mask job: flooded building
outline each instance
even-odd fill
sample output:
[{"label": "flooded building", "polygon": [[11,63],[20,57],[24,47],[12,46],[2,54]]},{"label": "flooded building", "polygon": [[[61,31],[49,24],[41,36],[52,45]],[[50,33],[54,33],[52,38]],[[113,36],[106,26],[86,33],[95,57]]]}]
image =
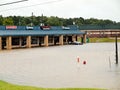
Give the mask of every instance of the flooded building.
[{"label": "flooded building", "polygon": [[92,38],[101,38],[112,37],[116,37],[116,36],[120,37],[120,25],[113,25],[115,24],[111,25],[107,24],[109,25],[83,25],[79,26],[79,29],[84,32],[86,32],[87,36],[87,37]]},{"label": "flooded building", "polygon": [[53,45],[64,45],[69,43],[70,42],[77,41],[78,38],[83,38],[83,42],[85,43],[86,39],[86,34],[84,32],[80,32],[77,27],[78,26],[70,26],[66,27],[58,26],[36,26],[32,27],[28,26],[0,26],[0,50],[1,50],[5,49],[10,50],[14,48],[23,48],[40,47],[45,46],[45,47]]}]

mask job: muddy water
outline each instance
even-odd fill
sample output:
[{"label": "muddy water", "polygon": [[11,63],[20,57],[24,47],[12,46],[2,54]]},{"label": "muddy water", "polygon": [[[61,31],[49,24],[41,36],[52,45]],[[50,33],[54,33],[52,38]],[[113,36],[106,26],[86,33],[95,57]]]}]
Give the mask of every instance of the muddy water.
[{"label": "muddy water", "polygon": [[[115,64],[115,50],[114,52],[115,47],[114,43],[91,43],[93,44],[88,43],[90,44],[80,45],[69,45],[61,46],[45,47],[39,48],[25,49],[21,49],[8,51],[4,51],[0,52],[0,79],[9,82],[16,84],[24,85],[28,85],[42,87],[56,88],[63,87],[80,87],[101,88],[105,88],[113,90],[120,90],[120,64],[117,67]],[[85,66],[83,63],[83,61],[87,62]],[[78,56],[80,60],[78,63],[77,60]],[[120,42],[118,46],[119,48],[119,52],[120,50]],[[119,55],[120,57],[120,52]],[[120,58],[119,61],[120,62]]]}]

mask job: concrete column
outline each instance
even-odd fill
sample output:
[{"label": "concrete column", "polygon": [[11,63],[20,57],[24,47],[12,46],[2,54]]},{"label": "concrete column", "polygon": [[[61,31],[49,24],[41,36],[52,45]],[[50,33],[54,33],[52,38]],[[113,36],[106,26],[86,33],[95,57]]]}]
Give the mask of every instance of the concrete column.
[{"label": "concrete column", "polygon": [[6,46],[7,50],[11,50],[12,48],[12,37],[10,36],[9,35],[6,39]]},{"label": "concrete column", "polygon": [[[66,44],[68,39],[67,37],[65,37],[65,40],[63,40],[63,43],[65,43]],[[64,42],[65,41],[65,42]]]},{"label": "concrete column", "polygon": [[31,48],[31,36],[27,36],[26,45],[27,48]]},{"label": "concrete column", "polygon": [[44,37],[44,42],[46,48],[48,45],[48,35],[47,35],[45,36]]},{"label": "concrete column", "polygon": [[54,36],[53,38],[53,46],[54,44]]},{"label": "concrete column", "polygon": [[0,50],[2,50],[2,37],[0,37]]},{"label": "concrete column", "polygon": [[40,42],[38,36],[37,39],[37,44],[39,45]]},{"label": "concrete column", "polygon": [[76,36],[74,35],[73,34],[72,39],[73,42],[76,41]]},{"label": "concrete column", "polygon": [[59,38],[59,44],[62,45],[63,45],[63,35],[60,35]]},{"label": "concrete column", "polygon": [[84,34],[83,37],[83,43],[86,43],[86,34]]},{"label": "concrete column", "polygon": [[19,41],[19,47],[23,46],[22,45],[22,38],[20,36]]}]

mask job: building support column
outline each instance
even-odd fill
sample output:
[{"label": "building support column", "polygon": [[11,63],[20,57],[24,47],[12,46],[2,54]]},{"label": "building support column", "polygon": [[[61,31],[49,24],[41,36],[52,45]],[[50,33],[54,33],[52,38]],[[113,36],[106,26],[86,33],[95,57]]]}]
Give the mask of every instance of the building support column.
[{"label": "building support column", "polygon": [[63,45],[63,35],[60,35],[59,38],[59,44],[62,45]]},{"label": "building support column", "polygon": [[72,39],[73,42],[76,41],[76,36],[74,35],[73,34]]},{"label": "building support column", "polygon": [[86,43],[86,34],[84,34],[83,37],[83,43]]},{"label": "building support column", "polygon": [[53,46],[54,44],[54,35],[53,37]]},{"label": "building support column", "polygon": [[7,50],[11,50],[12,48],[12,37],[10,36],[9,35],[6,39],[6,46]]},{"label": "building support column", "polygon": [[0,50],[2,50],[2,37],[0,37]]},{"label": "building support column", "polygon": [[22,47],[22,38],[20,36],[19,41],[19,47]]},{"label": "building support column", "polygon": [[38,47],[40,42],[38,36],[37,39],[37,41]]},{"label": "building support column", "polygon": [[26,42],[26,46],[27,48],[31,48],[31,36],[28,36]]},{"label": "building support column", "polygon": [[44,43],[45,47],[48,47],[48,35],[44,36]]},{"label": "building support column", "polygon": [[63,37],[63,43],[67,44],[68,42],[68,37],[65,36],[65,41]]}]

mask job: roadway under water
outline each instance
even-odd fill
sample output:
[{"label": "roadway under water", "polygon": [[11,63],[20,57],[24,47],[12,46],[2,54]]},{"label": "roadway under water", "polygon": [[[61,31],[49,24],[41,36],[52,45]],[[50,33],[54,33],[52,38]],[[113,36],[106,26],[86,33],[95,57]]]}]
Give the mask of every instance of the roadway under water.
[{"label": "roadway under water", "polygon": [[[90,44],[78,45],[70,45],[60,46],[44,47],[40,48],[22,49],[7,51],[1,51],[0,54],[0,79],[11,83],[23,85],[26,85],[49,88],[60,88],[73,87],[80,88],[78,87],[85,88],[104,88],[114,90],[120,90],[120,64],[116,66],[115,61],[115,44],[113,43],[88,43]],[[120,42],[118,45],[118,50],[120,51]],[[83,61],[86,61],[86,65],[83,64]],[[79,56],[79,62],[76,61]],[[119,63],[120,61],[120,53],[119,54]]]}]

